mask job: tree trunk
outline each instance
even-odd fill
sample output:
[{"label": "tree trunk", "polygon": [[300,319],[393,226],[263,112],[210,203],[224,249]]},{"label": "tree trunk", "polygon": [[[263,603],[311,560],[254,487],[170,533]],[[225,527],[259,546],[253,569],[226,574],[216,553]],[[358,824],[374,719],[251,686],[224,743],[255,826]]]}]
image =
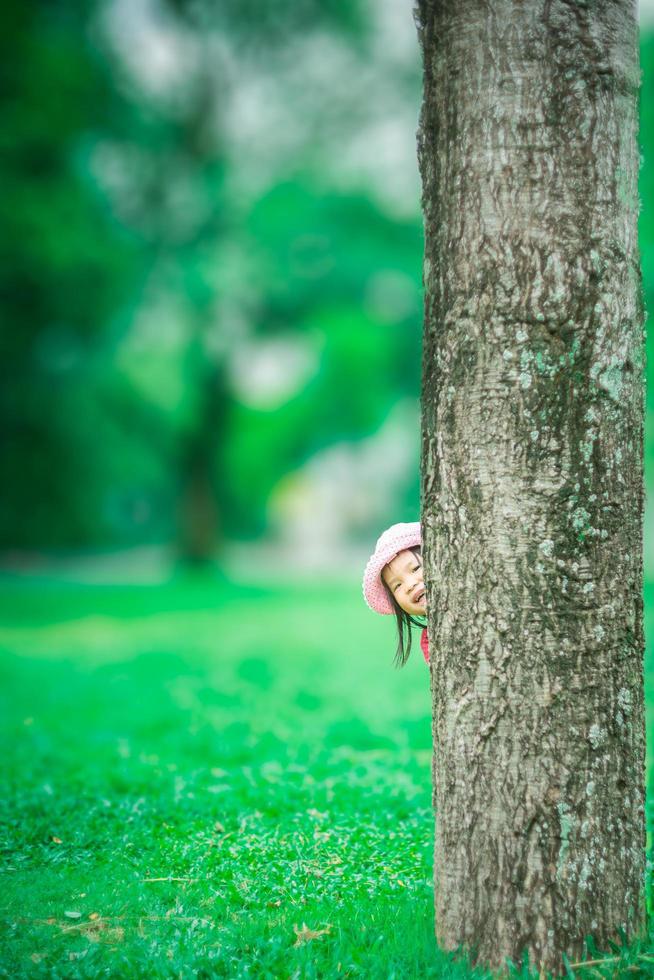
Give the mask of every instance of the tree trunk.
[{"label": "tree trunk", "polygon": [[445,950],[462,945],[495,968],[528,952],[533,964],[557,972],[584,956],[584,937],[592,934],[599,948],[642,934],[645,924],[644,731],[642,557],[644,384],[644,320],[638,240],[638,25],[636,0],[485,0],[419,0],[417,16],[424,68],[424,97],[418,139],[425,227],[421,498],[433,698],[436,938]]},{"label": "tree trunk", "polygon": [[196,416],[192,430],[186,434],[180,457],[180,488],[177,548],[180,559],[187,564],[199,567],[211,564],[222,547],[223,539],[219,507],[222,494],[216,483],[216,471],[220,462],[225,433],[228,397],[225,365],[221,361],[202,363],[195,383],[200,389]]}]

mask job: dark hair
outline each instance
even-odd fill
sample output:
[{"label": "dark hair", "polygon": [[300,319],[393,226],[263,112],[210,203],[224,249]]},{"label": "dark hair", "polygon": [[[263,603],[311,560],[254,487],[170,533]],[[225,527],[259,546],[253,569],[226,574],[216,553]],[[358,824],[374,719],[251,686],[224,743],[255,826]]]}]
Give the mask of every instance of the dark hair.
[{"label": "dark hair", "polygon": [[[426,624],[419,621],[400,607],[390,589],[380,574],[380,578],[395,614],[398,633],[398,645],[396,651],[396,665],[399,669],[404,666],[408,660],[411,651],[412,631],[412,626],[423,628]],[[422,562],[420,545],[416,545],[408,549]],[[407,645],[405,651],[405,638],[404,634],[405,628],[407,633]]]}]

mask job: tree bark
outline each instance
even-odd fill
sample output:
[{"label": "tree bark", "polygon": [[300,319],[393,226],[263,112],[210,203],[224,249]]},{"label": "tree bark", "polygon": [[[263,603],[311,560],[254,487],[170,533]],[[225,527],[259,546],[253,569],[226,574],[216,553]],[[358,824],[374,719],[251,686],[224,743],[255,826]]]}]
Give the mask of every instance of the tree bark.
[{"label": "tree bark", "polygon": [[416,15],[423,57],[424,95],[418,138],[425,229],[421,500],[433,702],[436,938],[443,949],[464,948],[496,969],[528,951],[532,964],[557,972],[584,955],[584,937],[592,935],[599,948],[644,934],[645,910],[643,543],[644,311],[638,243],[638,94],[640,78],[636,0],[419,0]]}]

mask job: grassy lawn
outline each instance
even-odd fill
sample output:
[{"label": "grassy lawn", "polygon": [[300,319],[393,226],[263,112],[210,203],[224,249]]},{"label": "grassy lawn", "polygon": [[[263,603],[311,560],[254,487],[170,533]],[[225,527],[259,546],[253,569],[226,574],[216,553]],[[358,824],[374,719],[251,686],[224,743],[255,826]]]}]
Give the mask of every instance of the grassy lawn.
[{"label": "grassy lawn", "polygon": [[[214,578],[178,578],[162,586],[80,586],[63,580],[0,578],[0,704],[2,732],[0,975],[12,977],[331,977],[401,978],[491,976],[466,960],[438,952],[433,934],[430,677],[417,644],[404,671],[393,670],[393,623],[366,610],[357,590],[347,587],[266,588]],[[650,639],[654,595],[646,596]],[[654,696],[647,672],[648,703]]]}]

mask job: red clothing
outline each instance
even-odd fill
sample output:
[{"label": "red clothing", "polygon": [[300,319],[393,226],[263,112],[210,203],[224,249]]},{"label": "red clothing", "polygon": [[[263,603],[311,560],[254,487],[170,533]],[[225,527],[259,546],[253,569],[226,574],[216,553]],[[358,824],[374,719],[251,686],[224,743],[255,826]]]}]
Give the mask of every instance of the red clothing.
[{"label": "red clothing", "polygon": [[429,664],[429,654],[428,635],[427,630],[425,627],[422,631],[420,639],[420,645],[423,652],[424,658],[427,664]]}]

